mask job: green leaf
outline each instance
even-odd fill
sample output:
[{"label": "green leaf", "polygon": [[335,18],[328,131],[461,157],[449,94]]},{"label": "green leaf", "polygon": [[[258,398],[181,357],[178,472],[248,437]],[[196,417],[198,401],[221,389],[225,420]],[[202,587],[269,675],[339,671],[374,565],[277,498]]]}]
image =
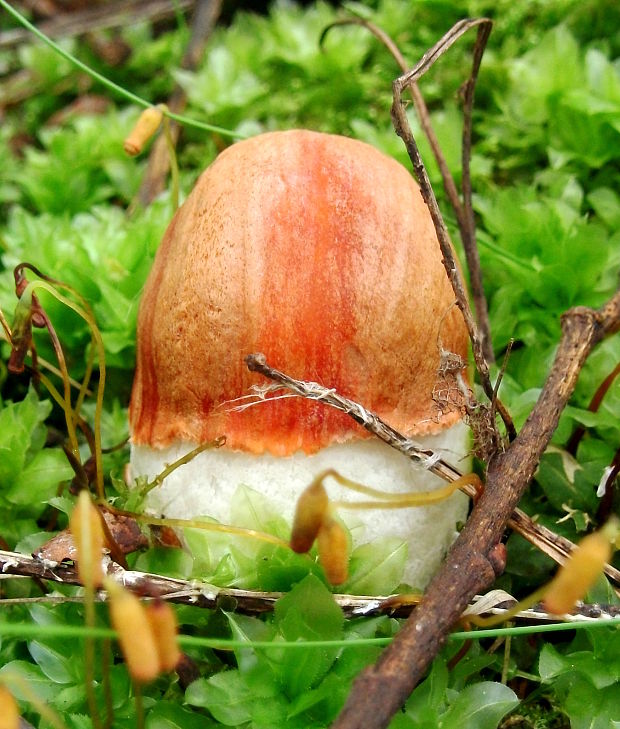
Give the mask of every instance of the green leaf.
[{"label": "green leaf", "polygon": [[0,411],[0,488],[5,489],[10,488],[18,477],[26,461],[33,437],[38,427],[50,413],[52,407],[49,401],[39,401],[32,388],[23,400],[18,402],[5,404]]},{"label": "green leaf", "polygon": [[190,711],[171,701],[158,701],[154,708],[149,711],[146,718],[146,729],[210,729],[219,725],[211,721],[202,714]]},{"label": "green leaf", "polygon": [[76,678],[73,673],[71,660],[44,644],[38,641],[32,641],[28,643],[28,650],[45,675],[54,683],[65,684],[71,683]]},{"label": "green leaf", "polygon": [[284,539],[288,538],[291,528],[278,512],[275,507],[267,498],[257,491],[243,484],[236,489],[231,502],[231,523],[236,525],[269,533]]},{"label": "green leaf", "polygon": [[433,663],[429,674],[425,680],[415,689],[406,706],[407,717],[413,720],[415,727],[438,726],[441,713],[445,711],[447,696],[449,673],[445,661],[439,656]]},{"label": "green leaf", "polygon": [[146,572],[150,572],[176,578],[187,579],[190,575],[192,571],[192,561],[191,557],[185,550],[163,547],[154,547],[144,553],[139,555],[135,564],[135,569]]},{"label": "green leaf", "polygon": [[[324,584],[315,575],[308,575],[288,594],[277,601],[275,607],[275,617],[276,625],[283,638],[288,641],[309,640],[334,640],[342,638],[344,619],[342,612],[334,601],[333,597]],[[315,686],[332,664],[339,651],[335,648],[313,648],[309,646],[304,651],[284,651],[281,660],[277,666],[277,675],[284,688],[287,695],[292,698]]]},{"label": "green leaf", "polygon": [[570,668],[569,662],[550,644],[545,644],[542,649],[540,655],[538,668],[541,679],[548,682],[560,675]]},{"label": "green leaf", "polygon": [[451,672],[450,679],[450,683],[451,687],[457,690],[462,690],[465,686],[472,678],[480,676],[482,672],[494,663],[494,657],[482,651],[481,655],[476,655],[477,646],[472,646],[465,659],[459,661]]},{"label": "green leaf", "polygon": [[322,575],[322,569],[312,557],[305,554],[298,554],[289,549],[270,545],[261,548],[256,558],[257,566],[257,576],[261,589],[273,591],[288,591],[297,583],[303,580],[309,573],[317,576]]},{"label": "green leaf", "polygon": [[240,65],[238,57],[234,56],[230,49],[221,45],[213,48],[202,71],[198,73],[181,70],[175,71],[175,78],[187,91],[190,101],[212,118],[216,113],[241,107],[267,93],[267,88],[252,71]]},{"label": "green leaf", "polygon": [[611,230],[620,230],[620,198],[616,192],[610,188],[606,187],[599,187],[588,194],[587,198],[596,213]]},{"label": "green leaf", "polygon": [[75,506],[75,501],[67,496],[55,496],[47,500],[48,504],[63,513],[67,516],[70,516]]},{"label": "green leaf", "polygon": [[37,532],[35,533],[31,533],[21,539],[15,544],[14,551],[23,554],[31,554],[33,553],[50,539],[50,532]]},{"label": "green leaf", "polygon": [[92,729],[92,720],[90,716],[83,714],[70,714],[64,716],[67,722],[68,727],[71,729]]},{"label": "green leaf", "polygon": [[228,546],[228,551],[222,556],[215,569],[208,577],[210,584],[247,589],[254,589],[258,588],[267,589],[257,578],[257,554],[246,547],[246,551],[231,542]]},{"label": "green leaf", "polygon": [[235,649],[238,667],[242,673],[246,674],[257,669],[264,672],[266,662],[261,652],[252,648],[252,641],[267,641],[272,640],[276,632],[274,626],[252,617],[231,613],[225,613],[232,631],[232,639],[247,642],[248,648]]},{"label": "green leaf", "polygon": [[315,575],[308,575],[286,595],[276,601],[275,610],[276,625],[286,640],[293,641],[300,639],[315,640],[335,640],[342,637],[344,618],[342,611],[335,602],[332,595],[321,581]]},{"label": "green leaf", "polygon": [[86,695],[85,688],[83,680],[79,680],[79,684],[69,685],[64,688],[60,688],[55,695],[52,703],[57,710],[63,713],[84,707]]},{"label": "green leaf", "polygon": [[41,701],[51,702],[57,691],[57,687],[42,671],[40,667],[22,660],[13,660],[0,668],[0,676],[6,681],[15,697],[21,701],[29,701],[32,695],[37,696]]},{"label": "green leaf", "polygon": [[252,716],[252,704],[255,699],[252,695],[248,693],[246,685],[238,671],[230,670],[215,675],[208,679],[199,679],[190,684],[185,693],[185,700],[188,704],[208,709],[215,719],[226,726],[238,726],[250,721]]},{"label": "green leaf", "polygon": [[461,691],[446,714],[442,718],[441,725],[442,729],[495,729],[502,717],[514,708],[520,702],[511,688],[499,683],[485,681],[469,686]]},{"label": "green leaf", "polygon": [[[231,536],[225,533],[205,529],[185,528],[183,532],[183,538],[186,546],[194,560],[194,570],[196,576],[204,576],[213,572],[219,562],[228,552]],[[206,523],[217,523],[215,519],[201,515],[194,520]]]},{"label": "green leaf", "polygon": [[287,716],[290,719],[301,716],[313,708],[334,697],[339,688],[338,683],[348,688],[349,684],[341,680],[332,673],[329,673],[316,689],[312,689],[301,694],[292,701]]},{"label": "green leaf", "polygon": [[29,462],[16,479],[6,497],[14,504],[38,504],[43,503],[53,496],[60,482],[71,479],[74,473],[63,451],[59,449],[44,449],[36,454],[33,460]]},{"label": "green leaf", "polygon": [[620,684],[616,683],[600,691],[593,690],[591,684],[584,678],[580,678],[572,684],[566,700],[565,709],[571,721],[571,729],[615,729],[620,721]]},{"label": "green leaf", "polygon": [[579,650],[563,655],[556,649],[548,644],[542,648],[539,663],[539,670],[542,679],[547,682],[551,682],[561,676],[569,676],[572,682],[581,676],[588,681],[593,692],[597,689],[602,690],[617,684],[620,679],[620,635],[616,629],[601,631],[600,636],[594,630],[588,636],[594,650]]},{"label": "green leaf", "polygon": [[575,463],[570,462],[568,455],[556,452],[547,453],[542,458],[537,472],[536,479],[543,489],[551,504],[558,510],[562,510],[564,506],[573,509],[588,511],[596,508],[596,501],[595,492],[592,485],[576,477],[580,467]]},{"label": "green leaf", "polygon": [[[605,575],[601,573],[595,583],[588,591],[583,601],[591,604],[596,603],[605,605],[620,606],[620,597],[616,592],[612,585]],[[613,640],[608,639],[606,635],[604,638],[604,646],[609,646],[613,644]],[[591,639],[594,645],[597,643],[596,636],[592,634]]]},{"label": "green leaf", "polygon": [[395,537],[384,537],[358,547],[352,552],[349,568],[349,579],[342,588],[342,592],[365,595],[390,594],[401,583],[408,554],[408,545],[400,539]]}]

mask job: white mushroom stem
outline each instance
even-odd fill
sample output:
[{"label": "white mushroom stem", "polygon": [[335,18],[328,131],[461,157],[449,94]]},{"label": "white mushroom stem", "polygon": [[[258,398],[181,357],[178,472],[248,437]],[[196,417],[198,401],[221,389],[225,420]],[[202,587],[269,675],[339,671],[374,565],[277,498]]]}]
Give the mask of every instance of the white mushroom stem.
[{"label": "white mushroom stem", "polygon": [[[330,445],[312,456],[298,452],[286,458],[265,454],[259,456],[239,451],[212,449],[204,452],[169,475],[162,485],[149,493],[148,506],[155,514],[164,513],[170,518],[212,517],[223,523],[236,523],[235,495],[242,484],[260,493],[273,506],[273,514],[283,516],[290,524],[298,496],[316,475],[331,467],[347,478],[389,492],[422,492],[445,486],[445,482],[377,439]],[[340,515],[351,530],[355,545],[367,543],[384,536],[396,537],[407,543],[409,554],[404,579],[422,589],[437,569],[455,535],[455,525],[467,516],[467,497],[458,493],[438,504],[390,510],[340,511]],[[435,450],[447,461],[462,471],[468,469],[469,430],[461,421],[441,434],[417,438],[423,447]],[[181,441],[164,449],[155,449],[141,445],[133,445],[131,459],[133,476],[144,475],[152,479],[168,465],[195,447],[195,443]],[[355,502],[362,499],[330,478],[325,485],[331,500]]]}]

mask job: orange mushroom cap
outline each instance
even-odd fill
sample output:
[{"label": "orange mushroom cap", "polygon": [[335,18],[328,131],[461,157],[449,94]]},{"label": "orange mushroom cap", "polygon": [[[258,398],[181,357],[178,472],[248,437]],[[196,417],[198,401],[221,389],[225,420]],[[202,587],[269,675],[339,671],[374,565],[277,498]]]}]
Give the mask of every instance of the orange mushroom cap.
[{"label": "orange mushroom cap", "polygon": [[204,172],[166,232],[145,287],[138,318],[137,368],[130,409],[132,442],[162,448],[178,440],[203,442],[225,434],[228,447],[255,453],[286,455],[301,450],[310,454],[331,443],[367,437],[367,433],[348,416],[316,402],[294,397],[263,402],[240,412],[232,410],[235,401],[261,380],[245,368],[244,357],[251,352],[264,352],[268,362],[296,378],[317,381],[366,406],[399,430],[415,435],[435,433],[455,423],[461,416],[459,405],[445,401],[440,409],[433,398],[434,390],[456,391],[453,373],[439,374],[441,348],[467,358],[467,333],[444,270],[433,224],[417,185],[405,167],[363,142],[338,136],[300,130],[263,134],[231,146]]}]

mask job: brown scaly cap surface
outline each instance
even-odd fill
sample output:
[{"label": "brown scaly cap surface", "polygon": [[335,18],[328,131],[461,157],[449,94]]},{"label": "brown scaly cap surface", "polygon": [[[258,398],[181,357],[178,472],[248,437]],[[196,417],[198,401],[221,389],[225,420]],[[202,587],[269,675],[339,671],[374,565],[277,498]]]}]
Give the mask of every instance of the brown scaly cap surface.
[{"label": "brown scaly cap surface", "polygon": [[338,136],[295,130],[264,134],[231,146],[206,170],[168,228],[147,281],[139,313],[137,366],[130,411],[133,443],[164,447],[177,439],[201,442],[226,434],[227,446],[256,453],[289,454],[301,448],[309,454],[329,444],[367,436],[348,416],[315,402],[293,397],[259,404],[242,412],[230,412],[226,402],[247,394],[260,378],[246,371],[244,356],[262,351],[270,363],[296,378],[318,381],[363,404],[401,431],[412,434],[434,433],[454,423],[461,417],[457,408],[442,413],[432,399],[433,387],[454,387],[454,380],[439,381],[439,345],[467,359],[467,334],[444,270],[431,218],[413,178],[400,164],[364,143]]}]

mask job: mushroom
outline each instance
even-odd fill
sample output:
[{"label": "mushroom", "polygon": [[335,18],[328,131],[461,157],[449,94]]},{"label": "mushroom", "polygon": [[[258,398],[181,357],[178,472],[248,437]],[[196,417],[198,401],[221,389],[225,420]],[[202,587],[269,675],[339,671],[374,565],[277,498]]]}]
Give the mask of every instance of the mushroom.
[{"label": "mushroom", "polygon": [[[137,367],[130,406],[131,474],[152,477],[197,445],[224,435],[226,446],[204,452],[168,476],[149,496],[151,509],[182,519],[206,514],[229,524],[231,500],[241,483],[265,494],[279,513],[291,519],[297,497],[319,471],[332,467],[349,479],[387,490],[426,490],[443,485],[439,479],[367,433],[348,416],[316,402],[296,397],[268,399],[244,410],[234,407],[262,379],[248,371],[243,360],[248,353],[263,352],[270,363],[296,378],[318,382],[364,405],[397,429],[461,466],[469,447],[468,430],[462,420],[454,372],[439,372],[442,349],[467,360],[467,333],[444,270],[433,224],[416,182],[402,165],[365,143],[348,138],[302,130],[263,134],[230,146],[207,168],[167,229],[145,287],[138,318]],[[447,501],[433,506],[387,511],[341,512],[359,544],[383,535],[400,537],[410,545],[406,580],[422,588],[435,571],[467,511],[467,500],[457,493]],[[352,500],[351,494],[329,482],[329,497]]]}]

